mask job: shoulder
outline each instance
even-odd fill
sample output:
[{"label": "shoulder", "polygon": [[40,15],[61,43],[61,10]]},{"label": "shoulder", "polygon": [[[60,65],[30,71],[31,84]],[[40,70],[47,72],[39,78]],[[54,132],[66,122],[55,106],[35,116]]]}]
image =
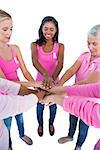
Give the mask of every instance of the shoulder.
[{"label": "shoulder", "polygon": [[62,43],[58,43],[59,48],[64,48],[64,44]]},{"label": "shoulder", "polygon": [[86,51],[87,52],[84,52],[80,55],[86,56],[90,55],[90,53]]},{"label": "shoulder", "polygon": [[78,58],[79,61],[80,59],[80,61],[88,59],[90,56],[90,52],[84,52],[81,54],[80,55]]},{"label": "shoulder", "polygon": [[32,42],[31,45],[31,47],[32,49],[37,47],[37,46],[36,42]]},{"label": "shoulder", "polygon": [[12,44],[14,45],[10,45],[12,49],[16,54],[19,53],[20,53],[20,49],[18,45]]}]

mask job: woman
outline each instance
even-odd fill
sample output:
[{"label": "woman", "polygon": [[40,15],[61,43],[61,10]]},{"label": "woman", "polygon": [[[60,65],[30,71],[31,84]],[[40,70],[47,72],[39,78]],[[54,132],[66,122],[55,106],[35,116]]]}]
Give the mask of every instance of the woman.
[{"label": "woman", "polygon": [[[7,128],[2,120],[9,117],[10,116],[14,116],[21,113],[26,111],[37,103],[38,99],[41,100],[43,97],[45,93],[46,92],[40,91],[42,92],[38,91],[40,92],[33,90],[27,89],[26,87],[22,86],[19,85],[21,84],[16,83],[0,78],[0,150],[8,150],[9,146],[9,134]],[[31,82],[27,83],[21,83],[22,85],[29,86],[33,86],[33,83],[29,83]]]},{"label": "woman", "polygon": [[[45,16],[47,17],[44,17],[41,23],[39,30],[39,38],[36,42],[32,42],[31,46],[32,52],[32,61],[34,66],[37,70],[38,71],[36,79],[38,81],[43,81],[43,85],[46,87],[51,87],[58,79],[58,77],[63,67],[64,51],[64,46],[63,44],[58,42],[59,30],[58,23],[56,19],[54,17],[50,16]],[[44,105],[40,103],[38,103],[37,106],[37,118],[39,126],[38,127],[38,135],[41,136],[43,135],[43,115]],[[49,126],[49,132],[51,136],[53,136],[55,131],[54,125],[54,121],[55,119],[57,106],[54,104],[49,107],[50,111]]]},{"label": "woman", "polygon": [[[74,75],[76,76],[75,80],[75,84],[87,84],[91,83],[100,82],[100,25],[95,25],[88,33],[88,37],[87,41],[89,50],[89,53],[88,51],[83,53],[76,61],[65,73],[62,77],[59,82],[59,85],[62,85]],[[86,124],[80,119],[79,122],[79,131],[77,140],[75,148],[75,150],[81,150],[81,148],[83,144],[84,143],[88,133],[88,128],[90,127]],[[71,141],[73,140],[74,134],[75,133],[78,120],[78,117],[74,116],[75,115],[70,115],[70,124],[69,131],[68,135],[59,139],[58,138],[58,142],[62,144],[66,142]]]}]

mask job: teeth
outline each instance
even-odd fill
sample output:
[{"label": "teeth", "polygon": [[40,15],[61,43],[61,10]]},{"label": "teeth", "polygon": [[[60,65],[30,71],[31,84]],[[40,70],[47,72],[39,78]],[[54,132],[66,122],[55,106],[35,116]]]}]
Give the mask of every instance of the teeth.
[{"label": "teeth", "polygon": [[46,35],[46,37],[51,37],[51,35]]}]

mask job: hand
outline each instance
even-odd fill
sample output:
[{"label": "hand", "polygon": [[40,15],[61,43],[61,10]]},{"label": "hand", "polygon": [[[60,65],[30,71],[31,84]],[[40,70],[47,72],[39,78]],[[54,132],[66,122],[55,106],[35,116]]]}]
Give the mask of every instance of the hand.
[{"label": "hand", "polygon": [[53,85],[54,87],[54,81],[49,75],[45,74],[44,76],[43,85],[46,89],[50,89]]},{"label": "hand", "polygon": [[45,96],[43,100],[42,99],[42,103],[46,104],[50,104],[54,102],[55,96],[56,95],[48,95],[50,96]]},{"label": "hand", "polygon": [[43,101],[42,100],[44,97],[46,93],[45,91],[41,90],[42,91],[38,91],[36,95],[37,95],[39,101]]},{"label": "hand", "polygon": [[32,86],[35,87],[43,87],[42,82],[40,81],[34,81]]}]

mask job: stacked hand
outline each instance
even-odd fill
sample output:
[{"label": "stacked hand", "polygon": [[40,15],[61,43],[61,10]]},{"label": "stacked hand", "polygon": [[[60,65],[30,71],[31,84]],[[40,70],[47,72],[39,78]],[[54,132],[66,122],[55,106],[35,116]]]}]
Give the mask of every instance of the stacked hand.
[{"label": "stacked hand", "polygon": [[44,77],[43,81],[43,85],[46,89],[50,89],[51,87],[55,85],[54,80],[51,78],[53,77],[51,77],[47,74],[45,74]]}]

